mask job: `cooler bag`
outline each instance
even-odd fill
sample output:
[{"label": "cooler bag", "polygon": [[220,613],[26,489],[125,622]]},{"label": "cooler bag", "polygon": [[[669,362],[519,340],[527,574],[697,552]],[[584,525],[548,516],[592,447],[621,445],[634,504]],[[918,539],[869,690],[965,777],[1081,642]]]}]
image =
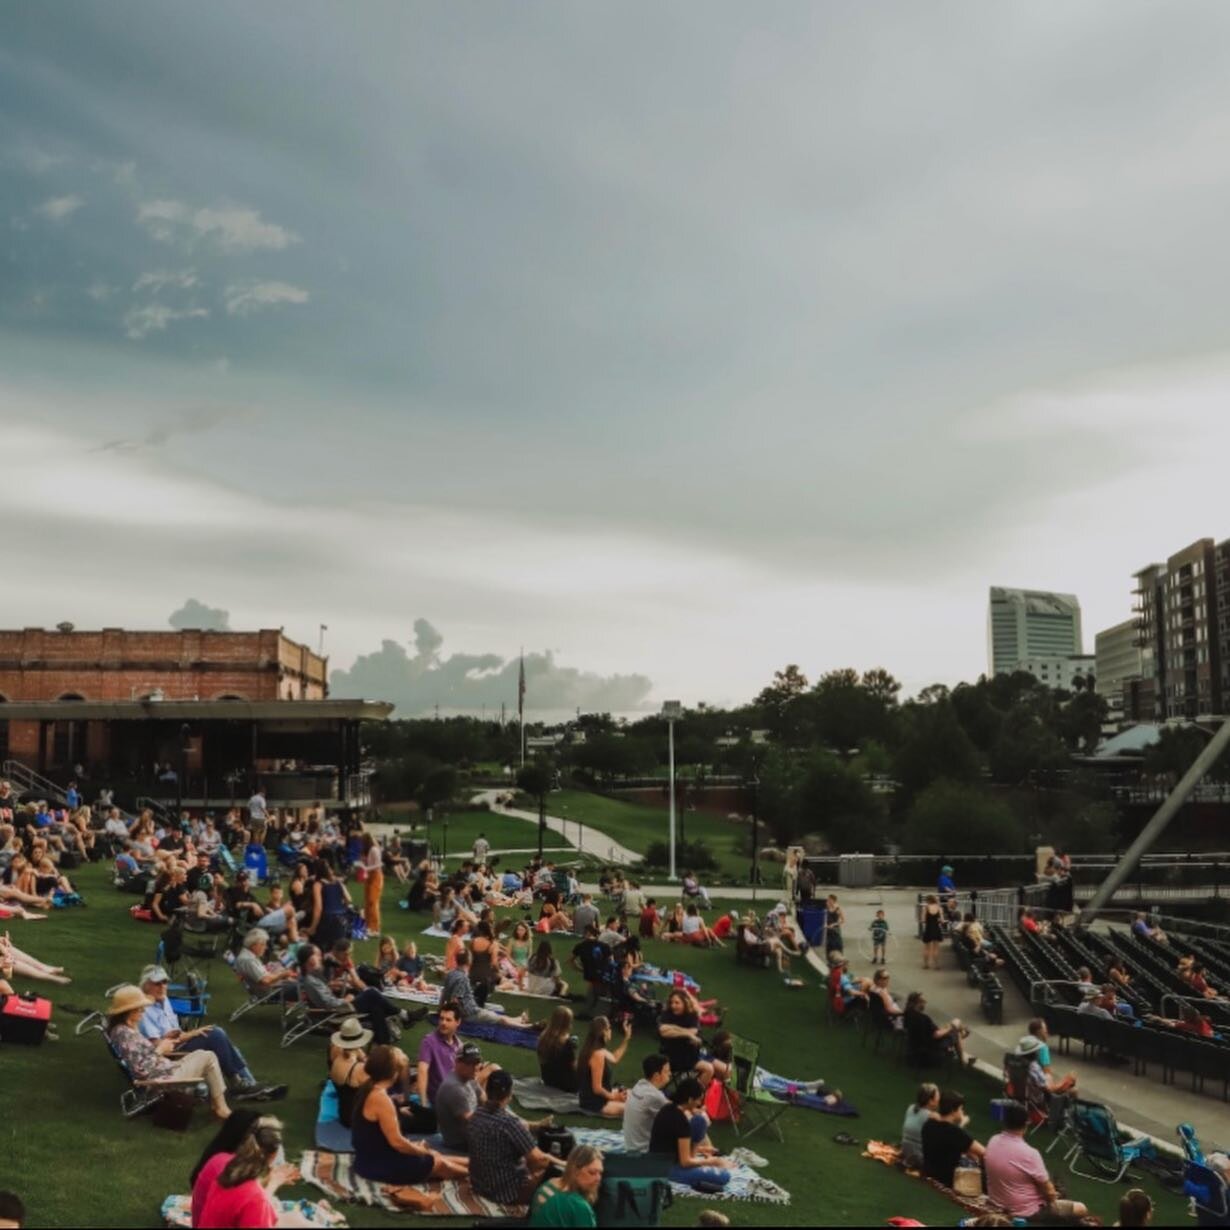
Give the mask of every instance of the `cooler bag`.
[{"label": "cooler bag", "polygon": [[38,1045],[43,1041],[50,1023],[52,1008],[51,1001],[27,993],[20,995],[11,995],[4,997],[0,1009],[0,1042],[30,1045]]}]

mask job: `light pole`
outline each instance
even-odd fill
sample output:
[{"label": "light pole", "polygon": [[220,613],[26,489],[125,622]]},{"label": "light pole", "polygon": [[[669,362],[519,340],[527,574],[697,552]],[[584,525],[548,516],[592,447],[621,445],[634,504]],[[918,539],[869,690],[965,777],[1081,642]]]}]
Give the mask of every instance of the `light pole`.
[{"label": "light pole", "polygon": [[758,806],[758,790],[760,783],[757,770],[753,768],[753,775],[749,784],[752,792],[753,845],[751,873],[752,891],[752,901],[755,906],[757,899],[757,891],[760,880],[759,863],[759,846],[758,831],[759,827]]},{"label": "light pole", "polygon": [[668,724],[669,805],[669,879],[673,881],[677,879],[676,858],[676,806],[675,787],[674,724],[682,714],[682,704],[678,701],[666,701],[663,705],[662,713]]}]

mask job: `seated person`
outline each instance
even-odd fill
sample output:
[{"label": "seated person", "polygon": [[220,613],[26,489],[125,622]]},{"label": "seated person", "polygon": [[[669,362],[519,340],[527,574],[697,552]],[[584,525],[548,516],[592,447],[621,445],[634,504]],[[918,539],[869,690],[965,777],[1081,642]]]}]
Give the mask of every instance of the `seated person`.
[{"label": "seated person", "polygon": [[526,991],[533,995],[542,996],[565,997],[568,993],[568,984],[562,977],[562,970],[559,962],[554,956],[550,941],[543,939],[539,943],[534,955],[529,958],[526,969]]},{"label": "seated person", "polygon": [[161,966],[149,965],[141,972],[139,986],[149,1001],[138,1024],[139,1032],[151,1042],[159,1055],[180,1055],[205,1050],[215,1056],[224,1076],[233,1083],[233,1095],[236,1100],[274,1100],[286,1097],[287,1086],[261,1084],[254,1077],[244,1058],[221,1027],[212,1025],[186,1031],[181,1028],[177,1015],[169,1000],[168,992],[169,976]]},{"label": "seated person", "polygon": [[1088,1215],[1088,1208],[1080,1202],[1062,1199],[1047,1170],[1041,1154],[1025,1140],[1030,1118],[1026,1106],[1014,1101],[1005,1108],[1002,1130],[989,1140],[982,1158],[986,1177],[986,1195],[1010,1216],[1035,1223],[1075,1225]]},{"label": "seated person", "polygon": [[274,937],[285,934],[290,943],[298,943],[300,938],[295,907],[290,903],[284,901],[282,887],[275,884],[270,890],[268,904],[256,924]]},{"label": "seated person", "polygon": [[613,965],[610,982],[615,1015],[627,1016],[646,1025],[655,1025],[659,1012],[659,1005],[636,986],[633,980],[634,969],[630,958],[626,954],[622,961]]},{"label": "seated person", "polygon": [[499,1068],[497,1064],[483,1062],[481,1049],[472,1043],[467,1043],[456,1053],[453,1070],[439,1083],[432,1104],[436,1114],[438,1129],[446,1148],[465,1152],[468,1147],[467,1127],[470,1119],[485,1095],[485,1089],[491,1074]]},{"label": "seated person", "polygon": [[470,953],[464,949],[457,953],[455,968],[446,974],[442,985],[440,1003],[455,1002],[460,1009],[463,1021],[475,1021],[500,1024],[512,1027],[529,1029],[534,1028],[525,1012],[517,1017],[506,1016],[481,1006],[477,1002],[469,976],[470,962]]},{"label": "seated person", "polygon": [[577,1057],[578,1097],[581,1111],[608,1118],[619,1118],[624,1114],[627,1091],[617,1087],[614,1081],[614,1069],[626,1053],[631,1037],[631,1024],[625,1019],[622,1040],[614,1052],[608,1049],[612,1036],[612,1027],[607,1017],[599,1015],[592,1019],[588,1033]]},{"label": "seated person", "polygon": [[678,1084],[672,1098],[656,1115],[651,1132],[649,1153],[671,1159],[671,1167],[668,1174],[670,1181],[692,1186],[703,1184],[707,1187],[722,1187],[730,1182],[730,1162],[721,1156],[707,1139],[708,1119],[701,1111],[705,1092],[694,1077],[684,1077]]},{"label": "seated person", "polygon": [[864,978],[852,976],[849,972],[849,962],[839,950],[828,953],[830,969],[828,980],[830,1002],[836,1014],[842,1015],[868,1007],[871,982]]},{"label": "seated person", "polygon": [[1134,935],[1144,939],[1150,939],[1160,944],[1168,944],[1168,937],[1161,928],[1151,924],[1145,912],[1138,912],[1135,916],[1131,929]]},{"label": "seated person", "polygon": [[985,1148],[965,1130],[968,1119],[964,1112],[964,1096],[956,1091],[947,1090],[942,1092],[934,1116],[922,1125],[921,1134],[924,1174],[949,1188],[953,1186],[955,1171],[962,1159],[969,1159],[975,1162],[982,1158]]},{"label": "seated person", "polygon": [[627,1094],[623,1119],[623,1132],[625,1147],[629,1154],[643,1154],[649,1151],[653,1126],[659,1112],[670,1100],[664,1091],[672,1078],[672,1067],[665,1054],[655,1053],[646,1056],[642,1063],[642,1076]]},{"label": "seated person", "polygon": [[488,1077],[485,1099],[473,1113],[466,1126],[470,1155],[469,1181],[474,1192],[486,1199],[504,1205],[519,1205],[527,1203],[553,1161],[550,1155],[538,1148],[529,1126],[509,1109],[513,1085],[512,1075],[499,1068]]},{"label": "seated person", "polygon": [[739,922],[738,942],[744,950],[753,956],[766,953],[775,964],[779,972],[784,973],[790,969],[790,958],[777,935],[770,936],[763,931],[753,911],[748,911]]},{"label": "seated person", "polygon": [[111,1045],[121,1058],[134,1080],[151,1084],[197,1081],[206,1083],[214,1113],[220,1119],[227,1119],[231,1113],[226,1097],[226,1083],[216,1056],[207,1050],[177,1056],[163,1055],[138,1029],[145,1010],[151,1002],[138,986],[124,985],[116,989],[108,1006],[106,1032]]},{"label": "seated person", "polygon": [[189,893],[184,916],[184,925],[186,930],[210,933],[219,933],[229,931],[232,925],[231,920],[219,909],[220,901],[215,880],[211,873],[205,872],[196,877],[196,887]]},{"label": "seated person", "polygon": [[793,956],[804,955],[808,949],[807,943],[801,938],[785,904],[780,902],[764,918],[764,931],[766,938],[775,937],[779,939],[784,949]]},{"label": "seated person", "polygon": [[639,915],[638,922],[638,934],[643,938],[653,939],[657,937],[661,926],[661,919],[657,908],[655,899],[649,897]]},{"label": "seated person", "polygon": [[878,969],[873,977],[868,993],[870,1006],[892,1029],[903,1029],[903,1010],[895,999],[890,988],[891,977],[886,969]]},{"label": "seated person", "polygon": [[227,913],[242,923],[258,924],[269,912],[256,900],[251,891],[251,872],[246,868],[240,868],[235,877],[235,882],[226,892]]},{"label": "seated person", "polygon": [[901,1151],[903,1164],[909,1169],[921,1170],[923,1161],[921,1133],[924,1125],[934,1117],[939,1105],[940,1091],[937,1085],[928,1082],[920,1085],[914,1101],[905,1113],[902,1131]]},{"label": "seated person", "polygon": [[431,1179],[464,1179],[469,1171],[469,1159],[447,1157],[403,1136],[398,1111],[390,1093],[392,1087],[402,1085],[409,1070],[409,1062],[403,1051],[393,1047],[381,1045],[373,1048],[366,1063],[368,1082],[358,1094],[353,1111],[352,1134],[355,1173],[378,1183],[417,1185]]},{"label": "seated person", "polygon": [[388,1003],[376,989],[366,987],[361,991],[336,994],[324,979],[323,962],[319,948],[312,944],[302,944],[295,957],[299,972],[299,992],[310,1008],[319,1012],[354,1014],[368,1018],[375,1038],[380,1045],[387,1045],[393,1037],[393,1031],[422,1017]]},{"label": "seated person", "polygon": [[597,1200],[603,1176],[603,1157],[600,1151],[590,1145],[577,1145],[569,1153],[562,1176],[544,1181],[536,1190],[531,1200],[529,1227],[597,1227],[593,1206]]},{"label": "seated person", "polygon": [[700,1008],[693,997],[681,989],[670,991],[657,1024],[661,1052],[666,1055],[674,1072],[695,1074],[705,1088],[713,1078],[724,1079],[728,1072],[727,1065],[719,1060],[703,1057],[700,1030]]},{"label": "seated person", "polygon": [[944,1026],[938,1026],[926,1012],[926,999],[922,993],[914,991],[907,998],[903,1021],[910,1055],[922,1064],[941,1064],[946,1054],[951,1053],[963,1064],[972,1063],[973,1057],[967,1055],[964,1049],[964,1041],[969,1031],[957,1017]]},{"label": "seated person", "polygon": [[234,969],[253,998],[261,998],[277,987],[282,987],[281,1000],[292,1000],[297,998],[297,972],[278,963],[266,963],[265,959],[269,949],[269,933],[259,928],[251,928],[244,937],[240,951],[235,958]]},{"label": "seated person", "polygon": [[698,902],[700,907],[707,910],[711,908],[711,903],[707,892],[700,883],[696,875],[692,871],[684,870],[682,880],[682,894],[685,900]]},{"label": "seated person", "polygon": [[280,1186],[300,1180],[298,1169],[284,1161],[282,1123],[273,1117],[249,1118],[246,1111],[233,1114],[218,1132],[192,1176],[192,1225],[197,1226],[273,1227],[281,1225],[312,1224],[301,1215],[284,1219],[274,1199]]},{"label": "seated person", "polygon": [[1045,1021],[1041,1018],[1034,1018],[1028,1023],[1028,1035],[1022,1038],[1018,1044],[1017,1051],[1022,1054],[1031,1054],[1042,1074],[1047,1092],[1051,1094],[1065,1094],[1073,1091],[1077,1083],[1076,1075],[1070,1073],[1062,1078],[1055,1076],[1052,1070],[1049,1043],[1049,1030]]},{"label": "seated person", "polygon": [[359,1092],[368,1080],[366,1068],[367,1049],[372,1040],[372,1031],[364,1027],[357,1017],[348,1017],[330,1037],[328,1056],[328,1073],[338,1095],[339,1120],[346,1127],[352,1127],[354,1105]]},{"label": "seated person", "polygon": [[691,904],[687,906],[683,921],[682,933],[679,937],[683,942],[706,947],[725,947],[722,942],[706,924],[700,916],[697,904]]},{"label": "seated person", "polygon": [[537,1053],[541,1079],[546,1086],[570,1093],[576,1093],[578,1085],[577,1065],[578,1053],[578,1042],[573,1033],[574,1017],[571,1008],[559,1005],[553,1012],[538,1040]]}]

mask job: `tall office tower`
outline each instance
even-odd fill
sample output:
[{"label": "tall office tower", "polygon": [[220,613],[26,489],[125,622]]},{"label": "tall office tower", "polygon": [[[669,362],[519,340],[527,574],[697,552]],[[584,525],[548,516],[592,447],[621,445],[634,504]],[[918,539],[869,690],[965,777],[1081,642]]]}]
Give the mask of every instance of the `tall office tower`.
[{"label": "tall office tower", "polygon": [[1076,596],[1039,591],[991,587],[989,593],[988,620],[988,673],[992,675],[1013,672],[1025,660],[1062,659],[1083,654],[1080,607]]},{"label": "tall office tower", "polygon": [[1117,726],[1128,718],[1139,717],[1134,711],[1134,698],[1142,678],[1143,667],[1139,628],[1136,619],[1130,619],[1097,633],[1095,637],[1095,673],[1097,693],[1106,700],[1108,707],[1108,720]]},{"label": "tall office tower", "polygon": [[[1136,574],[1138,603],[1136,607],[1142,654],[1142,674],[1153,686],[1141,692],[1142,716],[1157,719],[1195,717],[1222,712],[1222,642],[1230,638],[1219,626],[1218,549],[1211,538],[1204,538],[1169,557],[1165,565],[1154,563]],[[1227,618],[1223,604],[1220,619]]]}]

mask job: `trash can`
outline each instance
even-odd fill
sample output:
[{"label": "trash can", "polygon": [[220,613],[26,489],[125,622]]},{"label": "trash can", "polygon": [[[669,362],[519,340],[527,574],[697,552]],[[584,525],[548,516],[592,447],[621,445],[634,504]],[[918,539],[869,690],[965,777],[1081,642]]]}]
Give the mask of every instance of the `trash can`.
[{"label": "trash can", "polygon": [[841,854],[839,862],[839,884],[844,887],[870,887],[874,882],[874,854]]},{"label": "trash can", "polygon": [[805,938],[812,947],[822,947],[827,913],[825,907],[807,906],[801,906],[798,911],[799,924]]},{"label": "trash can", "polygon": [[983,982],[980,999],[982,1010],[987,1023],[993,1025],[999,1025],[1003,1023],[1003,988],[997,977],[992,976]]}]

